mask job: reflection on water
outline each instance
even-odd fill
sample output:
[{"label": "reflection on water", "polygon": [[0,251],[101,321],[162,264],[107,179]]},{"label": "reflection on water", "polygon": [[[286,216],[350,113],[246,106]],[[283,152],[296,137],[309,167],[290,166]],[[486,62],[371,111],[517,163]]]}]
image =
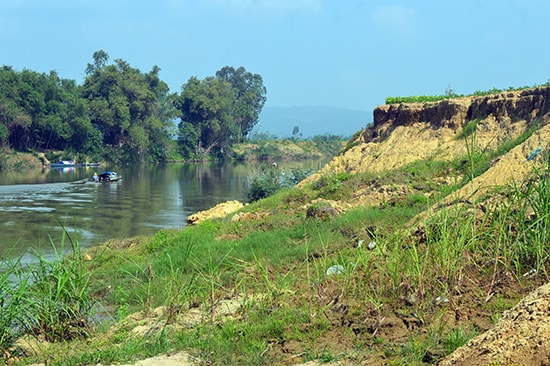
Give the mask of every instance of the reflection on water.
[{"label": "reflection on water", "polygon": [[[48,169],[23,172],[0,172],[0,255],[4,255],[10,247],[16,246],[18,254],[33,248],[45,251],[51,249],[51,243],[60,244],[63,234],[63,228],[84,247],[98,244],[112,238],[122,238],[151,234],[163,228],[184,228],[187,216],[197,211],[204,210],[224,201],[236,199],[245,202],[248,178],[259,169],[259,163],[199,163],[194,164],[176,164],[163,167],[158,166]],[[114,170],[122,176],[122,181],[110,183],[94,183],[89,181],[94,172],[99,173],[104,170]],[[294,167],[310,170],[317,170],[323,162],[317,161],[304,161],[291,163],[279,163],[279,169],[290,169]]]}]

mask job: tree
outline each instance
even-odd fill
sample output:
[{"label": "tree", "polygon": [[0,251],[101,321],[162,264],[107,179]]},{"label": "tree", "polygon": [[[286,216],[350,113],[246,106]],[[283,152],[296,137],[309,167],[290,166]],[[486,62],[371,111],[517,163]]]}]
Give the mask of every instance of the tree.
[{"label": "tree", "polygon": [[197,132],[191,123],[187,122],[180,122],[178,129],[178,144],[183,157],[188,159],[194,157],[196,154],[196,147],[200,146],[199,143],[199,137]]},{"label": "tree", "polygon": [[99,51],[94,52],[93,56],[94,62],[93,64],[88,63],[88,64],[85,71],[86,75],[90,75],[92,74],[97,70],[104,68],[107,63],[109,59],[109,57],[108,53],[102,50],[97,50]]},{"label": "tree", "polygon": [[258,122],[259,116],[265,103],[267,90],[263,83],[261,75],[248,72],[244,67],[235,68],[226,66],[216,72],[216,77],[229,83],[232,87],[233,99],[233,103],[231,113],[234,125],[235,134],[233,137],[234,141],[238,143],[246,138],[253,128]]},{"label": "tree", "polygon": [[301,137],[300,131],[298,126],[294,126],[292,133],[292,137],[293,139],[297,139],[300,134]]},{"label": "tree", "polygon": [[[0,71],[0,122],[3,126],[1,142],[2,146],[19,150],[27,149],[56,150],[65,150],[69,149],[87,154],[91,145],[84,140],[88,137],[92,137],[94,131],[87,117],[87,110],[85,101],[80,97],[80,90],[74,81],[60,78],[54,70],[47,74],[34,72],[29,70],[17,72],[10,67],[3,67]],[[75,131],[73,124],[77,119],[89,133],[79,137],[78,142],[74,139]]]},{"label": "tree", "polygon": [[170,143],[169,130],[172,125],[172,119],[177,115],[173,103],[175,96],[170,94],[167,84],[161,81],[158,74],[161,69],[156,66],[148,73],[144,74],[137,69],[133,68],[124,60],[116,59],[114,64],[107,64],[108,55],[101,50],[94,54],[94,65],[88,65],[87,71],[88,75],[83,86],[83,95],[88,101],[89,105],[91,122],[102,134],[103,143],[110,149],[117,152],[122,160],[129,161],[161,160],[166,159],[168,147]]},{"label": "tree", "polygon": [[[195,77],[191,77],[186,84],[183,85],[181,94],[176,103],[177,107],[181,112],[181,121],[179,125],[180,133],[180,144],[184,144],[192,142],[197,143],[193,148],[195,155],[209,154],[212,152],[219,152],[223,153],[225,148],[229,146],[231,142],[231,137],[234,133],[233,128],[234,127],[231,113],[233,100],[233,92],[229,83],[214,77],[208,77],[201,81]],[[189,129],[192,126],[198,139],[195,141],[184,141],[184,136],[191,136]]]},{"label": "tree", "polygon": [[[179,130],[178,141],[184,155],[192,151],[195,155],[208,154],[214,152],[224,154],[229,151],[226,148],[245,139],[258,121],[259,115],[266,99],[266,90],[260,75],[247,72],[242,66],[237,69],[227,66],[217,72],[215,77],[208,77],[202,80],[192,76],[182,87],[182,91],[176,102],[176,107],[181,113],[181,121],[178,126]],[[192,128],[195,133],[190,133]]]}]

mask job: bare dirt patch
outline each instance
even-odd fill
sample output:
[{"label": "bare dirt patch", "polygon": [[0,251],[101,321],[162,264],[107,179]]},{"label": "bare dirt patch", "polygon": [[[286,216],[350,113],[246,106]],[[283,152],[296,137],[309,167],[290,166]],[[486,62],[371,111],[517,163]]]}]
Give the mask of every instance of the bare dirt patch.
[{"label": "bare dirt patch", "polygon": [[493,365],[497,364],[504,365],[550,365],[550,284],[545,284],[534,291],[526,297],[517,305],[510,310],[505,312],[494,328],[474,338],[465,346],[457,350],[441,362],[440,365]]}]

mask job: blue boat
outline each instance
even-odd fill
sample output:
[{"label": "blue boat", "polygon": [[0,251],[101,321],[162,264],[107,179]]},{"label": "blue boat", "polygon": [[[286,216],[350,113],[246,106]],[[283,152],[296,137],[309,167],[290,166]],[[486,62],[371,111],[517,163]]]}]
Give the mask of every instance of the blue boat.
[{"label": "blue boat", "polygon": [[49,167],[92,167],[99,166],[102,164],[100,163],[78,163],[73,160],[61,160],[63,161],[59,161],[56,163],[50,163]]}]

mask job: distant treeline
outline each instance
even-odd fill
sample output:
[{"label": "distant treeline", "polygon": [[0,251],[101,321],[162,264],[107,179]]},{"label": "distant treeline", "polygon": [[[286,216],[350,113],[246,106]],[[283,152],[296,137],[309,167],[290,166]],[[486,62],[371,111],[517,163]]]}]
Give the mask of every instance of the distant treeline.
[{"label": "distant treeline", "polygon": [[266,100],[266,91],[261,75],[249,73],[242,67],[236,68],[225,66],[214,75],[201,80],[193,76],[182,87],[181,93],[170,93],[168,85],[159,78],[160,67],[155,66],[146,74],[132,67],[125,60],[117,59],[109,64],[109,56],[104,50],[93,53],[93,62],[86,66],[84,83],[80,86],[73,80],[63,79],[54,70],[47,74],[28,70],[16,71],[10,66],[0,67],[0,149],[6,150],[47,152],[54,151],[64,151],[67,156],[82,161],[143,162],[155,162],[225,156],[232,144],[245,140],[256,123]]}]

